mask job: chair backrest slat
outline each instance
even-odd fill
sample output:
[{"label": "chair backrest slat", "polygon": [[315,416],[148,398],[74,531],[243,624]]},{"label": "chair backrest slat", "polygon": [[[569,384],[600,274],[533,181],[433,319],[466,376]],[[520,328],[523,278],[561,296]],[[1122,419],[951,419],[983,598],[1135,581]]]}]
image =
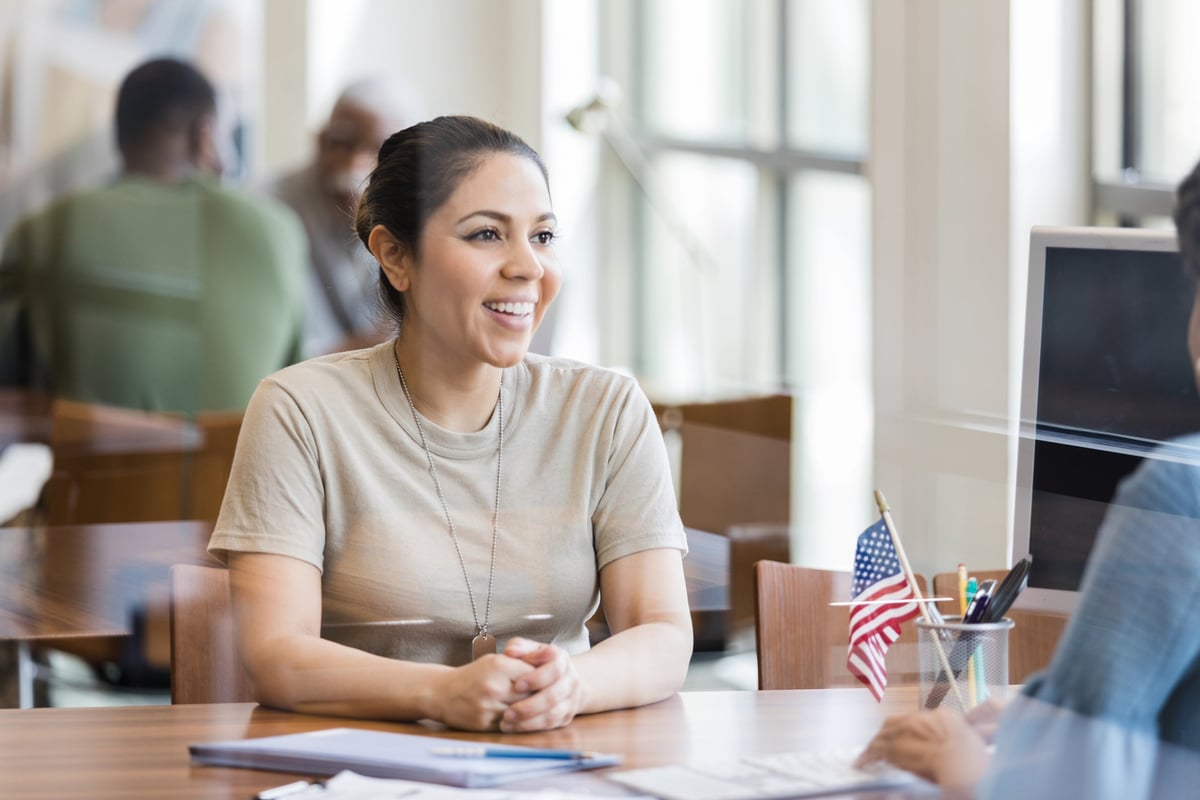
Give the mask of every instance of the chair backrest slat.
[{"label": "chair backrest slat", "polygon": [[[831,606],[830,602],[850,600],[851,576],[849,572],[817,569],[765,560],[755,564],[756,588],[756,641],[760,689],[804,689],[863,686],[846,666],[849,638],[849,606]],[[916,628],[912,622],[902,624],[902,637],[887,650],[888,685],[919,683]],[[924,594],[927,584],[923,575],[916,578]]]},{"label": "chair backrest slat", "polygon": [[174,565],[171,570],[171,700],[175,704],[254,701],[253,689],[237,649],[228,571],[222,568],[193,565]]}]

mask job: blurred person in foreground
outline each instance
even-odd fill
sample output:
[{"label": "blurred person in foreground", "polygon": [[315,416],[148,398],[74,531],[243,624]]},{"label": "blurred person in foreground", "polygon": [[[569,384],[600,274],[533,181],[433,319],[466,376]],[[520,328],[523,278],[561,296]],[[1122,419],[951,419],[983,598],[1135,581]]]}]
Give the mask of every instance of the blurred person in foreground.
[{"label": "blurred person in foreground", "polygon": [[[674,496],[664,440],[649,402],[634,379],[583,363],[531,354],[528,345],[562,285],[547,169],[535,151],[511,132],[473,117],[440,117],[393,134],[384,144],[357,211],[357,231],[378,264],[381,299],[393,318],[393,338],[374,347],[312,358],[264,380],[247,410],[223,504],[209,549],[228,562],[240,652],[260,702],[280,708],[342,716],[436,721],[461,729],[515,732],[559,728],[581,714],[657,702],[679,689],[687,673],[693,639],[682,566],[687,541]],[[592,646],[585,623],[601,605],[613,635]]]},{"label": "blurred person in foreground", "polygon": [[0,267],[0,383],[48,389],[74,400],[154,411],[240,410],[262,377],[298,359],[303,318],[304,232],[294,214],[280,203],[220,185],[221,162],[216,140],[217,106],[213,85],[190,64],[164,57],[143,63],[124,78],[116,98],[115,129],[124,169],[118,180],[106,187],[69,195],[18,224],[7,238]]},{"label": "blurred person in foreground", "polygon": [[[1080,602],[1046,671],[1033,677],[1007,706],[989,701],[965,715],[943,708],[888,719],[858,759],[861,765],[883,759],[937,783],[949,796],[991,798],[1078,798],[1123,800],[1176,797],[1193,793],[1200,778],[1200,630],[1192,600],[1200,594],[1200,462],[1179,455],[1200,448],[1200,434],[1189,434],[1159,448],[1120,484],[1101,527],[1085,571]],[[1175,220],[1182,262],[1193,279],[1200,279],[1200,168],[1199,164],[1178,188]],[[1200,388],[1200,288],[1197,284],[1186,338]]]},{"label": "blurred person in foreground", "polygon": [[310,246],[303,353],[306,357],[372,345],[386,338],[388,330],[378,317],[374,296],[375,264],[356,238],[353,219],[360,192],[376,162],[378,150],[388,135],[417,121],[421,114],[418,99],[407,86],[373,77],[355,82],[341,92],[317,138],[313,161],[297,170],[283,175],[266,188],[293,209],[302,220]]}]

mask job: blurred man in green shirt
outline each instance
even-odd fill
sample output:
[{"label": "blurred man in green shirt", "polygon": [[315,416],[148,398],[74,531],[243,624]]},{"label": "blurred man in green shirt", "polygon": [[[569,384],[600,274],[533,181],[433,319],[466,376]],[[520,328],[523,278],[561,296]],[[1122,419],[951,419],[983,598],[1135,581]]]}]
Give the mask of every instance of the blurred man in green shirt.
[{"label": "blurred man in green shirt", "polygon": [[216,99],[212,85],[193,67],[174,59],[158,59],[139,66],[124,79],[117,98],[116,132],[125,170],[119,180],[106,188],[71,195],[18,224],[7,238],[0,264],[0,384],[43,387],[74,400],[158,411],[234,410],[243,408],[260,378],[300,358],[308,243],[296,216],[282,204],[219,185],[221,165],[215,141]]}]

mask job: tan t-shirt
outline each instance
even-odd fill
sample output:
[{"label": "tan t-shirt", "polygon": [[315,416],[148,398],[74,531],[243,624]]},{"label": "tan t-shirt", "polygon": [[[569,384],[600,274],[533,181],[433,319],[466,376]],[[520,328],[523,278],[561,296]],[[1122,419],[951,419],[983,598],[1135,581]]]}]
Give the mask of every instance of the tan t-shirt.
[{"label": "tan t-shirt", "polygon": [[[374,348],[317,358],[280,371],[261,383],[247,410],[226,495],[209,549],[220,557],[227,551],[269,552],[303,559],[323,571],[323,637],[398,659],[456,665],[469,661],[475,624],[464,577],[412,415],[396,375],[390,342]],[[504,440],[498,539],[490,630],[502,642],[515,634],[555,644],[574,654],[589,647],[585,624],[598,605],[598,571],[615,559],[651,548],[687,548],[676,505],[663,440],[648,401],[633,379],[591,365],[533,355],[504,372]],[[486,613],[497,463],[498,414],[481,432],[449,432],[421,418],[461,546],[480,621]]]}]

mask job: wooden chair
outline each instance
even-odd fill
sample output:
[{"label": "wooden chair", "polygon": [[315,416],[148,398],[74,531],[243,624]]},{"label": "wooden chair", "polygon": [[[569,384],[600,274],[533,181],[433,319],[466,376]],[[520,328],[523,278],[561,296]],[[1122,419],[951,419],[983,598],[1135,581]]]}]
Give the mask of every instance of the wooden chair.
[{"label": "wooden chair", "polygon": [[[849,637],[849,606],[830,606],[831,602],[849,600],[851,595],[851,573],[810,568],[773,561],[760,561],[755,565],[756,583],[756,643],[760,689],[809,689],[863,686],[846,666]],[[919,684],[919,661],[917,651],[917,629],[911,621],[902,625],[902,636],[887,651],[888,685]],[[924,594],[927,583],[924,576],[916,575]]]},{"label": "wooden chair", "polygon": [[47,521],[52,525],[151,521],[184,519],[184,479],[183,450],[197,448],[199,435],[180,417],[57,399],[51,410],[50,444],[54,454],[54,472],[46,492]]},{"label": "wooden chair", "polygon": [[52,407],[50,443],[54,456],[54,473],[45,491],[48,524],[82,524],[190,519],[215,521],[221,504],[242,419],[242,412],[202,412],[191,420],[179,415],[154,413],[57,399]]},{"label": "wooden chair", "polygon": [[193,455],[189,483],[188,518],[215,521],[219,513],[230,472],[244,414],[240,411],[202,412],[196,415],[194,422],[202,437],[202,443],[198,451]]},{"label": "wooden chair", "polygon": [[170,606],[171,698],[173,704],[254,701],[253,689],[237,651],[228,571],[222,568],[193,565],[174,565],[171,570],[171,591]]},{"label": "wooden chair", "polygon": [[[1048,666],[1069,619],[1068,615],[1011,608],[1005,615],[1015,623],[1009,634],[1009,683],[1022,685],[1031,674],[1042,670]],[[958,577],[956,572],[944,572],[934,575],[933,590],[936,596],[958,597]],[[983,570],[970,573],[980,581],[993,579],[999,582],[1007,575],[1007,570]],[[939,609],[944,616],[958,616],[960,612],[956,602],[939,603]]]}]

